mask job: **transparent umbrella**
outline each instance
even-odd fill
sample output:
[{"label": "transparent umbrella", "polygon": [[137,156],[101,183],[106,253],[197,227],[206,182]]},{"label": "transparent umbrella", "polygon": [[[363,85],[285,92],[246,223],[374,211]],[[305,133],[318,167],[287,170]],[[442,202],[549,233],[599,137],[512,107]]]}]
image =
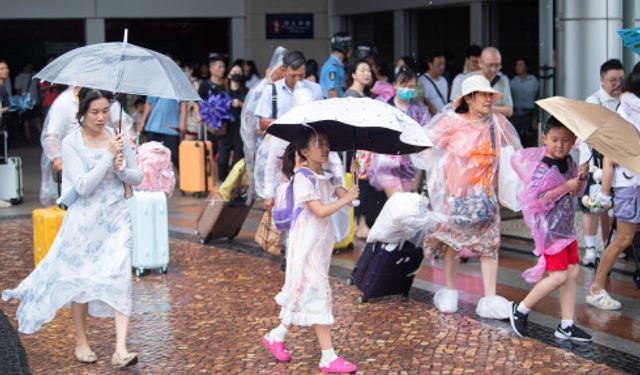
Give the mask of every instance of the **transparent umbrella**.
[{"label": "transparent umbrella", "polygon": [[168,57],[155,51],[127,43],[128,33],[125,29],[123,42],[114,42],[95,44],[74,49],[58,57],[34,76],[39,79],[48,82],[99,89],[113,92],[147,96],[154,96],[171,99],[196,101],[200,99],[192,84],[182,70]]}]

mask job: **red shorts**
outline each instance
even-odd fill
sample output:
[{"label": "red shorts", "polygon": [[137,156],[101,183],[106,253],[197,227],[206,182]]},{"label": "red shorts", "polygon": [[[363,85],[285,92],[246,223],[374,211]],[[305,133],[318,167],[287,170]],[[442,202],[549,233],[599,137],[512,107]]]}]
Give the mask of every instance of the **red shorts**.
[{"label": "red shorts", "polygon": [[554,271],[567,270],[569,264],[578,264],[579,262],[578,245],[577,241],[573,241],[573,242],[559,252],[553,255],[544,255],[547,264],[545,269],[548,271]]}]

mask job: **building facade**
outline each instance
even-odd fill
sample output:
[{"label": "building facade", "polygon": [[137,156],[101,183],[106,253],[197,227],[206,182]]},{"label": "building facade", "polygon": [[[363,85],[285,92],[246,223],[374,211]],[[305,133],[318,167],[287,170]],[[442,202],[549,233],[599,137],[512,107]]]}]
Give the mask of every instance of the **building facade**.
[{"label": "building facade", "polygon": [[515,58],[524,57],[532,62],[533,72],[541,77],[543,96],[557,94],[582,99],[598,88],[598,66],[608,58],[622,58],[629,69],[637,60],[636,54],[623,48],[616,31],[624,27],[633,27],[639,23],[640,0],[406,0],[384,1],[358,0],[243,0],[235,1],[213,0],[59,0],[55,1],[35,0],[0,0],[0,57],[8,60],[15,75],[23,64],[30,61],[41,67],[48,57],[84,44],[121,40],[124,28],[128,28],[130,42],[179,57],[185,63],[203,62],[209,52],[223,52],[232,58],[241,57],[255,60],[259,67],[265,67],[274,48],[279,45],[303,51],[307,56],[322,63],[329,53],[329,37],[335,32],[345,30],[351,32],[356,41],[374,41],[378,46],[382,57],[390,63],[400,56],[414,54],[424,65],[428,49],[443,48],[449,57],[449,71],[451,76],[461,69],[464,58],[464,51],[469,44],[494,45],[503,52],[503,73],[512,75]]}]

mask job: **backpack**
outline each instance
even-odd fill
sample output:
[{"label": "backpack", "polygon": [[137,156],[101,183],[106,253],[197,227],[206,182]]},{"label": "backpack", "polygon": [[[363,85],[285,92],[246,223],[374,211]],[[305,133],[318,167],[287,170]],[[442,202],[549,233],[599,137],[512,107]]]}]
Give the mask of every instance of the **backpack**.
[{"label": "backpack", "polygon": [[293,188],[296,174],[301,174],[309,178],[314,185],[316,184],[315,174],[310,170],[303,167],[294,173],[289,182],[283,184],[278,187],[274,206],[272,210],[272,216],[273,222],[277,230],[281,231],[285,231],[290,229],[293,223],[302,210],[299,206],[294,212],[294,193]]}]

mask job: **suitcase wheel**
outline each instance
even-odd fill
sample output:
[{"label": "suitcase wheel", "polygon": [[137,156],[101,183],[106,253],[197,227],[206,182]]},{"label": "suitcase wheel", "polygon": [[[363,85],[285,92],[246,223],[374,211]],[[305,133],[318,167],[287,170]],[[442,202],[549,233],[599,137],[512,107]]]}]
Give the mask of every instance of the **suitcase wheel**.
[{"label": "suitcase wheel", "polygon": [[164,265],[166,266],[162,266],[160,270],[162,274],[166,274],[168,269],[168,266]]},{"label": "suitcase wheel", "polygon": [[640,269],[636,269],[633,276],[634,281],[637,288],[640,289]]},{"label": "suitcase wheel", "polygon": [[353,279],[351,276],[346,279],[346,284],[350,286],[351,285],[353,285]]},{"label": "suitcase wheel", "polygon": [[144,269],[142,268],[135,268],[135,272],[134,270],[136,276],[138,277],[142,276],[143,272],[144,274]]},{"label": "suitcase wheel", "polygon": [[357,302],[358,304],[362,304],[367,301],[366,300],[363,295],[361,295],[357,298]]},{"label": "suitcase wheel", "polygon": [[184,196],[186,195],[185,191],[181,190],[180,189],[181,196],[185,197]]}]

